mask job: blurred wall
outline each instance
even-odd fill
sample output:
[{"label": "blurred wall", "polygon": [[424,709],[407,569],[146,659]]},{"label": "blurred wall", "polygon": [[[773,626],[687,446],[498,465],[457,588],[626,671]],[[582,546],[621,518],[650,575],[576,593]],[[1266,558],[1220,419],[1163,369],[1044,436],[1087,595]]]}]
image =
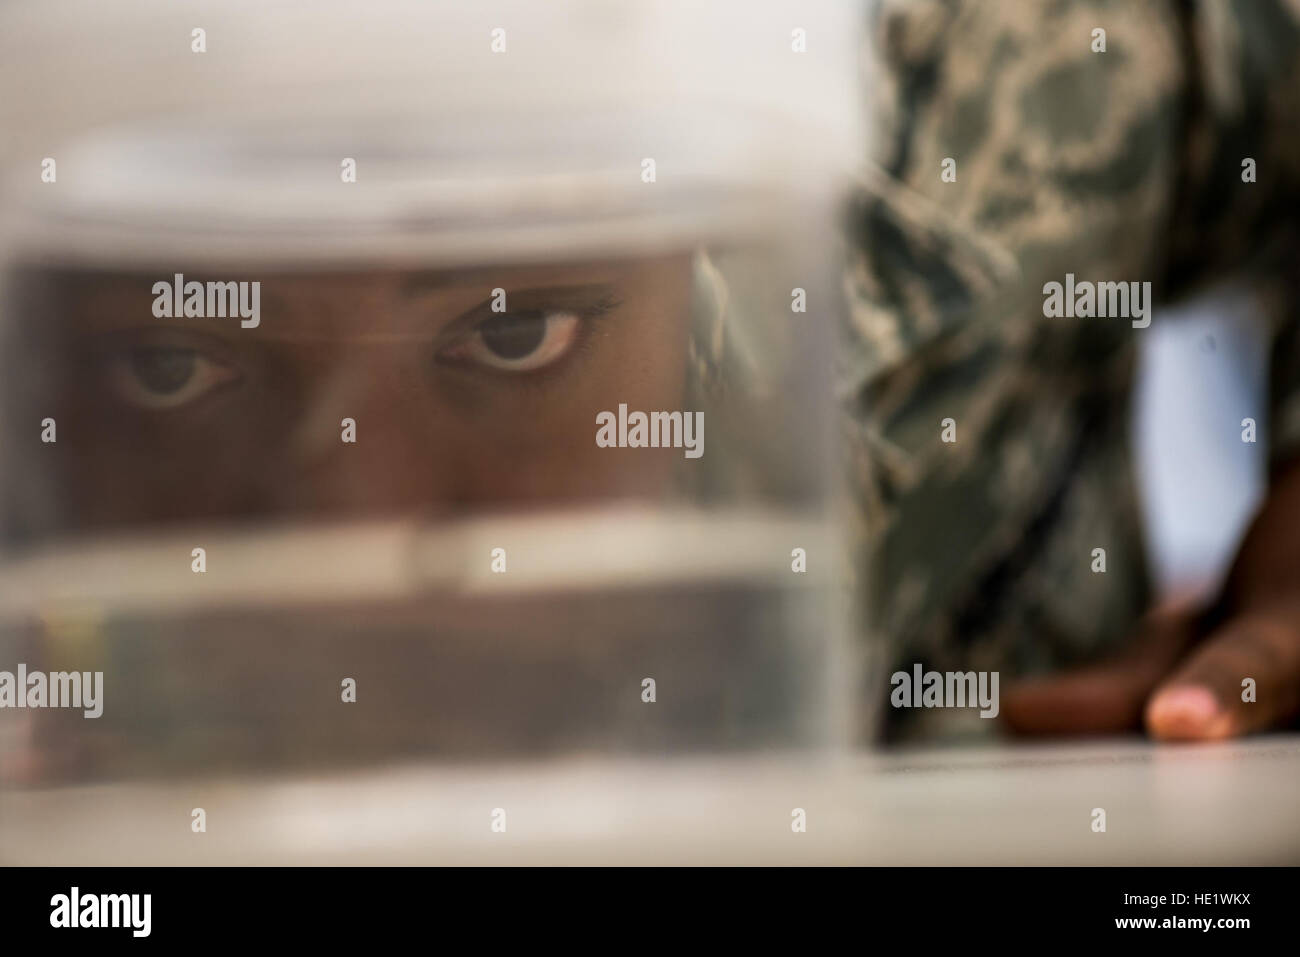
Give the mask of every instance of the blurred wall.
[{"label": "blurred wall", "polygon": [[[1141,343],[1138,384],[1134,412],[1134,436],[1140,488],[1146,510],[1147,547],[1155,582],[1163,598],[1213,589],[1225,572],[1264,492],[1267,442],[1267,337],[1264,322],[1244,286],[1222,286],[1178,308],[1157,313]],[[1256,444],[1241,441],[1241,419],[1255,417],[1259,429]]]}]

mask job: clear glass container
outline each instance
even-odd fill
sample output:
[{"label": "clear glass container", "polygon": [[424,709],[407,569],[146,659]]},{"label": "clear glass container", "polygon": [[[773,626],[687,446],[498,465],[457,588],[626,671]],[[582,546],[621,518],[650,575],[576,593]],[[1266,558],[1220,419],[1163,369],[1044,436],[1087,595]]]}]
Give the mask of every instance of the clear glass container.
[{"label": "clear glass container", "polygon": [[[136,10],[138,33],[56,85],[20,137],[57,161],[57,180],[44,183],[29,156],[13,167],[4,208],[0,399],[0,671],[102,675],[102,714],[52,707],[0,709],[6,780],[28,784],[157,774],[270,773],[401,760],[836,747],[848,730],[830,371],[838,305],[835,202],[853,165],[852,17],[819,4],[800,13],[739,4],[613,9],[604,4],[372,4],[317,4],[294,13],[236,2],[186,12],[206,29],[208,52],[191,53],[173,15]],[[39,69],[42,31],[81,5],[53,5],[6,42]],[[794,52],[790,32],[806,22],[823,45],[816,57]]]}]

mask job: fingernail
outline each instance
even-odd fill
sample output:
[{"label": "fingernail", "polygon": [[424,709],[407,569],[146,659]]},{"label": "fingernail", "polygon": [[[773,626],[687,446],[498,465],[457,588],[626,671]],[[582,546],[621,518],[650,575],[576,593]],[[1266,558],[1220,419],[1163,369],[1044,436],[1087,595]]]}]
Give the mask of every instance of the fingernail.
[{"label": "fingernail", "polygon": [[1147,722],[1150,729],[1159,737],[1176,738],[1200,738],[1220,736],[1226,716],[1212,692],[1202,686],[1183,686],[1166,689],[1158,693],[1148,707]]}]

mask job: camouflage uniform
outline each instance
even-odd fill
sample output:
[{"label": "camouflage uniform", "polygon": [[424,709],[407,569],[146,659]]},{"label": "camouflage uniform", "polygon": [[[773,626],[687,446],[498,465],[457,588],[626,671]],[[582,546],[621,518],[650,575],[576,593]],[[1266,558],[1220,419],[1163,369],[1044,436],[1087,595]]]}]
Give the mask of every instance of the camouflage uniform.
[{"label": "camouflage uniform", "polygon": [[[1127,436],[1138,330],[1127,319],[1043,318],[1043,283],[1065,279],[1152,281],[1157,303],[1230,273],[1254,276],[1275,330],[1271,409],[1261,409],[1275,463],[1300,448],[1300,320],[1296,292],[1296,210],[1300,208],[1300,0],[999,0],[884,0],[872,6],[867,34],[874,160],[850,209],[851,259],[845,282],[850,308],[840,381],[849,412],[850,477],[858,503],[867,631],[890,648],[890,667],[983,668],[1025,673],[1075,664],[1124,639],[1150,601]],[[1091,551],[1106,548],[1107,575],[1091,573]],[[940,421],[956,420],[956,443],[940,442]],[[878,671],[868,698],[883,703],[889,692]],[[905,729],[908,712],[887,709],[894,733]],[[1257,161],[1257,183],[1241,179],[1246,156]],[[944,158],[956,160],[956,182],[940,179]],[[1105,29],[1106,52],[1093,52],[1095,27]]]}]

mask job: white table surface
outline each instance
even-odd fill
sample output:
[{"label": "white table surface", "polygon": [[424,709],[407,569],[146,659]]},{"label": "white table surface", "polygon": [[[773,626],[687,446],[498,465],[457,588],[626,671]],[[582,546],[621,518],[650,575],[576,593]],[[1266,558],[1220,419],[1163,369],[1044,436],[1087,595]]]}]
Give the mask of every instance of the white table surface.
[{"label": "white table surface", "polygon": [[[586,759],[486,766],[404,766],[302,777],[143,782],[8,791],[0,796],[0,861],[6,864],[348,864],[628,863],[1043,864],[1292,864],[1300,862],[1300,736],[1288,734],[1220,745],[1156,746],[1133,738],[1046,746],[915,751],[828,757],[705,757],[668,761]],[[207,833],[190,831],[193,807],[206,810]],[[791,811],[806,810],[807,833],[791,832]],[[489,828],[494,807],[506,809],[506,833]],[[1106,810],[1106,833],[1092,831],[1093,808]]]}]

